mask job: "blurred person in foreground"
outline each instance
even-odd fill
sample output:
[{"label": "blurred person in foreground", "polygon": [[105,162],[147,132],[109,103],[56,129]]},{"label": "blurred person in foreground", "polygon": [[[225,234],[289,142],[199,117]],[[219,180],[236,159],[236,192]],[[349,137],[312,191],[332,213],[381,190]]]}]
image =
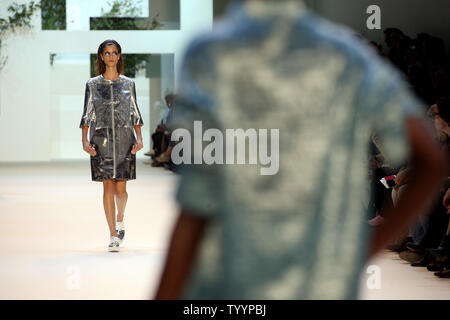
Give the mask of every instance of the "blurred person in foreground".
[{"label": "blurred person in foreground", "polygon": [[[279,129],[279,171],[273,175],[261,175],[259,164],[184,164],[176,196],[181,208],[172,236],[156,299],[354,299],[358,297],[359,275],[366,262],[382,250],[403,226],[407,225],[426,208],[447,168],[442,156],[422,118],[422,106],[409,91],[396,71],[381,60],[348,30],[325,21],[307,10],[301,1],[243,1],[232,5],[227,19],[216,26],[213,32],[199,37],[189,47],[184,59],[180,81],[180,100],[176,102],[179,127],[193,132],[193,120],[202,121],[203,131],[214,128],[224,133],[226,129],[269,129]],[[369,196],[366,191],[366,157],[370,135],[372,131],[378,132],[391,164],[399,164],[409,156],[418,169],[406,194],[382,225],[370,231],[362,205]],[[264,146],[270,151],[274,140],[273,135]],[[198,135],[192,144],[201,143],[202,137]]]}]

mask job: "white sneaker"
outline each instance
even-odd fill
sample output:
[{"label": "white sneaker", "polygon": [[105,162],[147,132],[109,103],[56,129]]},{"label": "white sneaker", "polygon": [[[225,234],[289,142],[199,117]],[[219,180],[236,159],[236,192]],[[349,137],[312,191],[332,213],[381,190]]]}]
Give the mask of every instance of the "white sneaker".
[{"label": "white sneaker", "polygon": [[119,240],[120,240],[120,244],[122,244],[124,239],[125,231],[124,222],[118,222],[117,220],[116,227],[117,231]]},{"label": "white sneaker", "polygon": [[119,252],[120,250],[120,241],[118,237],[112,236],[111,237],[110,242],[108,247],[108,251],[111,252]]}]

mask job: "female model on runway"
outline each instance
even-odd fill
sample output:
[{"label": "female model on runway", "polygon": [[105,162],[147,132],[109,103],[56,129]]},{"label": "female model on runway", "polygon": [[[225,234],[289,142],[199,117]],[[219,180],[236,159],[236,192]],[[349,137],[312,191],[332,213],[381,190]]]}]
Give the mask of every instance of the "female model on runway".
[{"label": "female model on runway", "polygon": [[[121,54],[121,47],[115,40],[105,40],[98,48],[96,67],[97,76],[86,81],[84,108],[80,124],[82,131],[82,137],[83,149],[91,155],[90,160],[92,181],[102,181],[104,189],[103,198],[103,203],[110,234],[109,251],[120,252],[120,244],[123,240],[125,234],[123,218],[128,195],[126,191],[126,181],[136,179],[136,152],[143,148],[141,128],[143,121],[137,105],[135,84],[133,80],[123,75],[123,62]],[[117,224],[115,224],[115,202],[117,206]],[[89,140],[87,137],[89,127]]]}]

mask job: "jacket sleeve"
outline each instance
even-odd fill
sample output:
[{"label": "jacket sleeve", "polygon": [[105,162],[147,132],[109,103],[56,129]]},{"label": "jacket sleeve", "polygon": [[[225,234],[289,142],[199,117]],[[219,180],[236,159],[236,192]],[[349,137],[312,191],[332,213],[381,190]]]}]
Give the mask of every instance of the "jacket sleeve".
[{"label": "jacket sleeve", "polygon": [[84,108],[79,127],[86,126],[90,126],[91,123],[95,123],[96,119],[95,111],[93,103],[92,94],[88,83],[86,83],[85,93]]},{"label": "jacket sleeve", "polygon": [[134,126],[139,125],[143,126],[142,125],[144,124],[138,107],[136,97],[136,92],[135,83],[136,82],[132,81],[131,86],[132,86],[131,91],[131,103],[130,108],[132,125]]}]

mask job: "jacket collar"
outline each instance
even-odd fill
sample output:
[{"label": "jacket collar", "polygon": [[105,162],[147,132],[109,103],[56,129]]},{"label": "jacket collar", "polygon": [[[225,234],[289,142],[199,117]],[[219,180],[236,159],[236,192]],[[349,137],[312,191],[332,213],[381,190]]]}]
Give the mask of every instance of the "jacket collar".
[{"label": "jacket collar", "polygon": [[242,1],[234,1],[230,6],[228,10],[230,14],[236,13],[236,11],[239,11],[251,19],[262,20],[278,17],[294,18],[298,17],[303,14],[306,10],[306,6],[302,0],[283,0],[279,1],[269,0],[246,0]]}]

